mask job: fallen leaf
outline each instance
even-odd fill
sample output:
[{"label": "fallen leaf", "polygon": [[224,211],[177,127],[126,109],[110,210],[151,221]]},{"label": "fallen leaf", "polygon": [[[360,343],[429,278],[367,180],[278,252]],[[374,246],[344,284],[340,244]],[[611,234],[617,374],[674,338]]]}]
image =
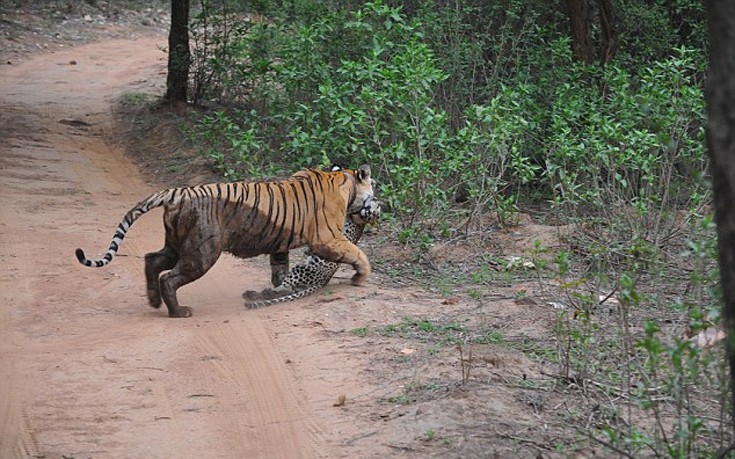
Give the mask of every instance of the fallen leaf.
[{"label": "fallen leaf", "polygon": [[344,297],[338,296],[335,297],[325,298],[319,300],[319,303],[326,304],[326,303],[330,303],[335,301],[344,299]]},{"label": "fallen leaf", "polygon": [[726,336],[723,330],[722,330],[717,327],[711,327],[707,329],[700,332],[695,336],[689,339],[692,341],[701,349],[709,348],[724,340]]}]

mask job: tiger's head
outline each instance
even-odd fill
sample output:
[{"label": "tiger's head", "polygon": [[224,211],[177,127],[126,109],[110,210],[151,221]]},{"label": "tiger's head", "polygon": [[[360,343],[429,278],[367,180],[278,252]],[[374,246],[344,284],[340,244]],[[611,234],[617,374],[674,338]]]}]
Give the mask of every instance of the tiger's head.
[{"label": "tiger's head", "polygon": [[[317,181],[321,183],[318,188],[319,193],[324,194],[328,203],[330,218],[337,220],[344,221],[345,215],[359,213],[362,209],[369,208],[374,198],[373,182],[369,165],[365,164],[356,170],[344,169],[338,166],[333,166],[327,171],[315,169],[307,169],[296,172],[292,177],[305,180],[311,180],[315,177],[320,177]],[[341,198],[335,199],[338,194]]]},{"label": "tiger's head", "polygon": [[348,205],[347,214],[359,213],[365,209],[369,209],[374,198],[374,181],[371,177],[371,172],[369,164],[363,164],[358,170],[344,169],[339,166],[332,166],[331,170],[335,172],[339,171],[348,176],[354,184],[353,189],[353,200]]}]

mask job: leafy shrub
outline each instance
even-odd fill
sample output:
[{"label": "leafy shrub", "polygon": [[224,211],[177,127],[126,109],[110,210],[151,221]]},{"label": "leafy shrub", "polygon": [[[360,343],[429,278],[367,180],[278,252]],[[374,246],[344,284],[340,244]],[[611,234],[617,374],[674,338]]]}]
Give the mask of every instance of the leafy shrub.
[{"label": "leafy shrub", "polygon": [[[600,218],[615,224],[622,250],[645,239],[657,248],[676,228],[675,210],[700,205],[709,194],[700,179],[706,167],[702,138],[703,110],[701,54],[681,46],[673,55],[632,73],[623,66],[589,67],[573,61],[569,39],[547,27],[536,26],[532,46],[510,41],[514,32],[527,33],[539,16],[522,17],[523,2],[509,2],[493,52],[504,61],[491,86],[484,86],[484,104],[456,104],[462,97],[453,89],[448,112],[437,101],[447,101],[447,83],[470,85],[478,83],[458,76],[480,53],[470,42],[477,34],[477,7],[456,8],[446,19],[431,22],[448,9],[421,7],[415,17],[427,19],[429,25],[410,19],[398,9],[378,1],[366,3],[358,10],[322,9],[320,15],[255,20],[227,28],[227,14],[213,15],[203,9],[199,20],[205,25],[221,19],[207,43],[202,73],[218,82],[207,86],[210,100],[226,98],[238,110],[227,109],[204,118],[201,129],[223,137],[219,143],[233,154],[220,153],[222,170],[235,177],[263,169],[267,161],[288,169],[331,163],[373,163],[383,199],[398,217],[404,240],[426,241],[425,234],[457,210],[476,222],[488,212],[495,212],[501,223],[513,223],[519,200],[535,189],[552,198],[565,217]],[[428,44],[444,40],[454,48],[438,57]],[[503,54],[500,42],[510,43],[513,57]],[[462,24],[457,33],[449,32],[450,24]],[[533,68],[521,62],[524,58],[534,63]]]},{"label": "leafy shrub", "polygon": [[272,163],[267,141],[259,130],[259,126],[249,122],[253,117],[253,113],[245,114],[237,110],[229,115],[222,111],[218,111],[204,117],[200,121],[197,129],[193,130],[190,135],[200,146],[203,155],[212,160],[215,168],[226,178],[230,180],[242,180],[246,178],[267,178],[283,174],[277,165]]},{"label": "leafy shrub", "polygon": [[[235,56],[242,49],[251,49],[268,30],[275,32],[268,48],[268,71],[258,74],[262,77],[241,100],[254,110],[238,112],[238,122],[234,121],[232,114],[219,113],[214,118],[206,117],[200,126],[203,131],[212,131],[215,126],[230,126],[211,135],[225,137],[230,149],[236,144],[241,148],[240,158],[257,157],[256,153],[247,149],[263,147],[263,142],[239,141],[233,138],[247,132],[256,137],[256,131],[267,133],[281,160],[293,168],[343,162],[350,164],[369,162],[375,166],[383,200],[393,209],[401,209],[402,221],[409,228],[419,219],[447,207],[450,197],[445,187],[455,170],[444,166],[446,156],[450,151],[447,115],[433,106],[434,87],[446,77],[435,65],[433,53],[421,40],[417,24],[408,22],[398,10],[376,1],[346,18],[337,14],[327,15],[310,24],[292,26],[280,24],[251,28],[249,37],[233,45]],[[227,164],[222,169],[235,171],[242,168],[242,164]],[[335,42],[352,44],[347,48],[334,49]],[[240,122],[249,129],[232,129]]]}]

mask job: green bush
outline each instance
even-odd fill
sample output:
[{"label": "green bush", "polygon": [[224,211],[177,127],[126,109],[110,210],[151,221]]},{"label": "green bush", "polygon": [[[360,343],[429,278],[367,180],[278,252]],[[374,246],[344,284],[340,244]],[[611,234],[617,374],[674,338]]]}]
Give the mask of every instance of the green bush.
[{"label": "green bush", "polygon": [[[452,154],[447,115],[433,104],[434,88],[446,77],[436,66],[432,51],[423,43],[416,23],[410,22],[396,9],[376,1],[346,17],[338,14],[328,15],[310,24],[292,26],[280,24],[250,28],[249,36],[230,46],[236,56],[245,48],[254,56],[253,44],[266,42],[262,37],[271,32],[268,50],[270,64],[257,85],[249,85],[249,92],[240,99],[253,110],[234,113],[218,113],[204,118],[199,129],[225,138],[218,144],[240,149],[235,163],[222,165],[222,170],[242,171],[247,157],[259,157],[264,142],[250,140],[258,137],[256,132],[267,133],[278,159],[292,168],[324,165],[333,162],[352,164],[367,162],[374,164],[382,198],[391,209],[400,209],[400,221],[409,228],[422,218],[447,208],[451,198],[446,188],[462,159],[453,161],[450,168],[443,159]],[[212,132],[214,125],[231,127]],[[251,136],[242,141],[235,138],[245,133]],[[231,129],[234,124],[248,128]],[[342,43],[342,47],[336,50],[334,43]]]}]

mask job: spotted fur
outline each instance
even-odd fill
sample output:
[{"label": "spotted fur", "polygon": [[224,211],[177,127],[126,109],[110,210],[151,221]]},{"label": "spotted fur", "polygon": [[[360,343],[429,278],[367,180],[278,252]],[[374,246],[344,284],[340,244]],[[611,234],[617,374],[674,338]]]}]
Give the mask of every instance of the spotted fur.
[{"label": "spotted fur", "polygon": [[[157,207],[164,207],[165,244],[162,250],[145,255],[145,272],[150,306],[157,308],[164,302],[171,317],[189,317],[192,309],[178,304],[176,289],[201,277],[214,265],[222,252],[228,252],[243,259],[266,253],[271,255],[274,284],[286,275],[288,250],[307,245],[314,254],[332,262],[351,264],[356,272],[351,281],[358,286],[370,274],[370,265],[364,253],[343,235],[345,215],[360,211],[374,199],[369,165],[364,165],[360,169],[331,172],[304,170],[283,181],[222,183],[164,190],[156,193],[137,204],[124,216],[105,255],[101,259],[89,260],[81,249],[77,249],[76,255],[80,263],[88,267],[103,267],[113,259],[130,227],[141,215]],[[273,258],[286,259],[285,271],[282,263],[275,263]]]}]

